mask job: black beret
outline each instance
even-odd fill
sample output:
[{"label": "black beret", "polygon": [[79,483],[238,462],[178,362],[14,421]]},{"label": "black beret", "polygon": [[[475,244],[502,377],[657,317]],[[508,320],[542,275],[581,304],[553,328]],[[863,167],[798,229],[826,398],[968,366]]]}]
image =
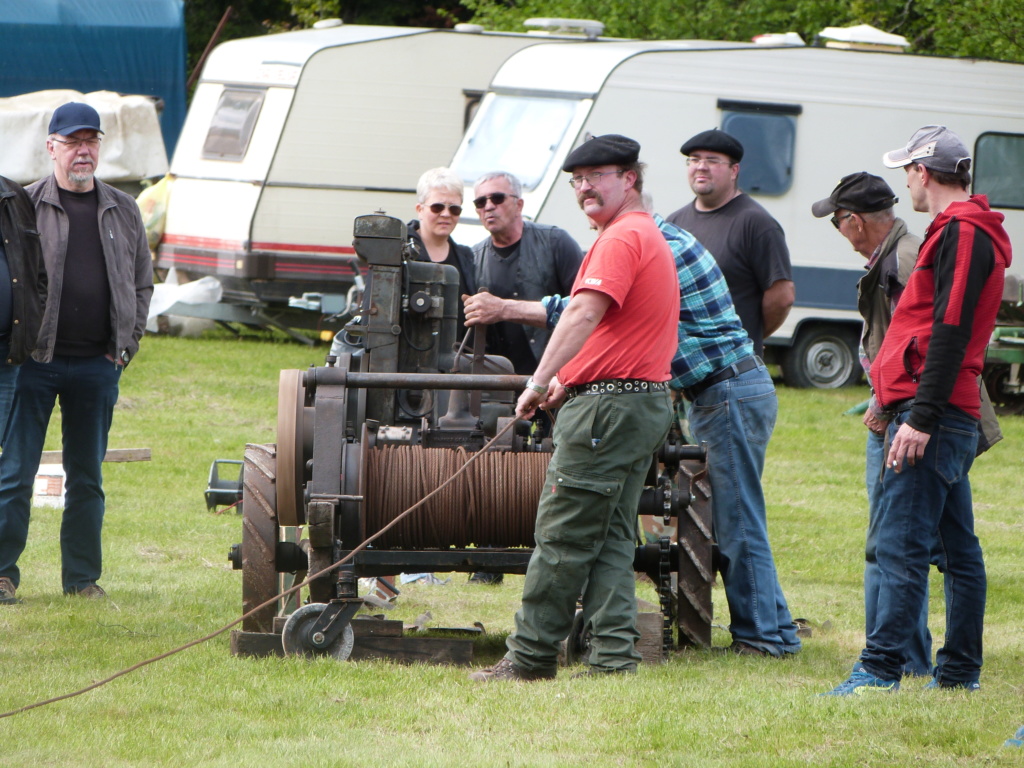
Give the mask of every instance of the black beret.
[{"label": "black beret", "polygon": [[815,202],[812,206],[812,214],[819,218],[831,215],[835,210],[844,209],[860,213],[873,212],[891,208],[897,201],[894,192],[882,178],[865,172],[858,172],[842,178],[828,198]]},{"label": "black beret", "polygon": [[640,144],[634,140],[624,136],[613,134],[607,134],[592,138],[573,150],[567,157],[562,167],[563,172],[571,172],[575,167],[586,166],[596,166],[613,164],[626,165],[634,163],[639,159]]},{"label": "black beret", "polygon": [[735,162],[741,161],[744,151],[742,144],[732,136],[718,129],[710,129],[694,136],[682,145],[680,152],[686,156],[697,150],[720,152],[733,158]]}]

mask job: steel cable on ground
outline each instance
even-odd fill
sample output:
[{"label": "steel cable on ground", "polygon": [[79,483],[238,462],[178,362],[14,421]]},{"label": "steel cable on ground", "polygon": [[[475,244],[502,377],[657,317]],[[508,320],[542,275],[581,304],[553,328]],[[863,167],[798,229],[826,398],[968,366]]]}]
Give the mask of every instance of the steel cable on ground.
[{"label": "steel cable on ground", "polygon": [[78,690],[26,705],[0,714],[0,720],[9,717],[84,694],[149,665],[165,659],[217,637],[264,608],[305,587],[315,580],[326,575],[352,559],[359,552],[363,550],[414,511],[422,506],[462,474],[500,438],[515,424],[516,419],[512,419],[478,452],[474,454],[450,477],[440,486],[408,508],[386,525],[349,552],[344,558],[310,575],[306,579],[257,606],[230,623],[206,635],[175,648],[137,663]]}]

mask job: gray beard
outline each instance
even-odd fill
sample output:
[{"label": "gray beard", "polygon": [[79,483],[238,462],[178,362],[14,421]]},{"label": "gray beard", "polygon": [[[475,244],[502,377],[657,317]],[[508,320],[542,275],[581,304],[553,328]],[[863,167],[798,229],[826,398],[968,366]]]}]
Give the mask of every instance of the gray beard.
[{"label": "gray beard", "polygon": [[85,183],[93,179],[95,173],[95,169],[91,169],[87,172],[80,172],[69,171],[68,176],[69,180],[76,183]]}]

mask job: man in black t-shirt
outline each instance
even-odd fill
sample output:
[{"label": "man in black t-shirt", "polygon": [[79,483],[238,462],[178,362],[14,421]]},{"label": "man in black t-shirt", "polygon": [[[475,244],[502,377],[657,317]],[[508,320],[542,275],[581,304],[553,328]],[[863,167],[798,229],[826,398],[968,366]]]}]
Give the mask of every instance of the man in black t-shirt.
[{"label": "man in black t-shirt", "polygon": [[755,354],[763,355],[763,340],[781,327],[796,299],[789,254],[782,228],[763,207],[738,188],[739,165],[745,151],[739,141],[722,130],[712,129],[698,134],[686,142],[680,150],[685,157],[689,184],[696,196],[694,201],[668,216],[667,220],[693,234],[710,252],[723,272],[742,324],[755,345]]},{"label": "man in black t-shirt", "polygon": [[35,353],[20,369],[3,452],[0,456],[0,579],[14,591],[21,581],[17,562],[26,544],[32,492],[50,416],[58,399],[61,407],[62,455],[67,481],[60,537],[62,561],[61,577],[64,594],[102,599],[106,592],[97,584],[102,570],[101,532],[105,509],[101,470],[122,371],[136,353],[145,327],[152,290],[152,264],[144,225],[134,198],[95,179],[102,134],[98,112],[87,104],[71,102],[53,111],[46,145],[53,162],[54,174],[26,188],[35,210],[48,280],[47,302]]}]

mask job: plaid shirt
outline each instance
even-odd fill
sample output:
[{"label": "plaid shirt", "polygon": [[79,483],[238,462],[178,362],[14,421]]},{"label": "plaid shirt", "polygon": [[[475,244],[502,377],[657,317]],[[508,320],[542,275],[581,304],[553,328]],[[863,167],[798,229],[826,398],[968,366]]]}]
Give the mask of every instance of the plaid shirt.
[{"label": "plaid shirt", "polygon": [[[653,218],[674,253],[681,295],[678,332],[679,345],[671,365],[673,376],[669,386],[680,389],[698,384],[711,374],[753,354],[753,346],[737,315],[724,277],[713,257],[690,233],[654,214]],[[570,299],[557,295],[542,298],[542,303],[547,312],[547,327],[553,329]]]},{"label": "plaid shirt", "polygon": [[715,372],[753,354],[753,346],[737,315],[724,277],[713,257],[690,233],[666,221],[659,214],[654,214],[654,220],[674,253],[681,295],[678,332],[679,340],[678,350],[671,365],[674,378],[670,383],[673,388],[680,389],[696,385]]}]

